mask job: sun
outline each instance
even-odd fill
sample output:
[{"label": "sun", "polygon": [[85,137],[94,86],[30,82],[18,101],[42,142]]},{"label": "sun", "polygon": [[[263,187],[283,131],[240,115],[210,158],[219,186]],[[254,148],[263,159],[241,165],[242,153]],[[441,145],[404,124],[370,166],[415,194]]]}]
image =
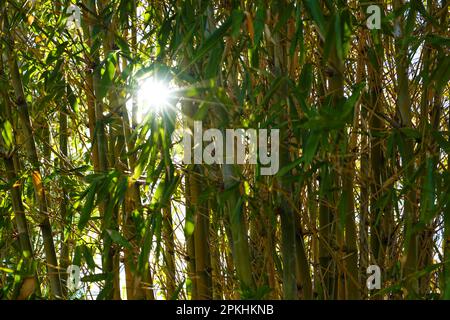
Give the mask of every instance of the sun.
[{"label": "sun", "polygon": [[149,78],[142,81],[140,85],[137,93],[138,103],[141,108],[148,109],[146,108],[160,109],[164,108],[168,104],[170,96],[170,90],[168,84],[160,80],[153,78]]},{"label": "sun", "polygon": [[159,112],[169,106],[171,97],[173,93],[168,82],[153,77],[138,81],[138,87],[136,91],[136,108],[133,112],[133,104],[131,99],[128,100],[126,104],[127,108],[130,113],[135,112],[134,116],[135,116],[138,123],[142,122],[146,115],[150,112]]}]

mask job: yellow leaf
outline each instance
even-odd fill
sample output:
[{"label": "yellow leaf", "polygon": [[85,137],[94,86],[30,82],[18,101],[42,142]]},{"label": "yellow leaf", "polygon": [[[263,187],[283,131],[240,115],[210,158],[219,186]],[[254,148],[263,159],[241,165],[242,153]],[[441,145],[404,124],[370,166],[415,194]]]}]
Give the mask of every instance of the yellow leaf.
[{"label": "yellow leaf", "polygon": [[29,25],[32,25],[34,21],[35,17],[34,19],[34,16],[30,15],[27,17],[27,21]]},{"label": "yellow leaf", "polygon": [[23,282],[21,287],[20,290],[19,296],[16,298],[19,300],[24,300],[28,298],[34,292],[36,288],[36,282],[35,278],[31,276],[32,277],[26,277]]},{"label": "yellow leaf", "polygon": [[39,172],[35,170],[35,171],[32,172],[32,177],[33,185],[34,185],[36,190],[39,195],[41,195],[43,191],[42,181],[41,180],[41,176]]}]

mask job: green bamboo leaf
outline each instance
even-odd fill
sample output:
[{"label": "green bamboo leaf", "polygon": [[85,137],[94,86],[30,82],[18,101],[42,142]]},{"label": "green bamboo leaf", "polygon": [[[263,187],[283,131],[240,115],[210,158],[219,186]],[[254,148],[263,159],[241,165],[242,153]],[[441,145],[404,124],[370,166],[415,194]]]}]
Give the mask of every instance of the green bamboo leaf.
[{"label": "green bamboo leaf", "polygon": [[181,179],[182,178],[178,175],[171,179],[170,183],[167,183],[165,186],[164,192],[161,201],[161,205],[162,207],[166,207],[171,204],[170,203],[171,198],[175,191]]},{"label": "green bamboo leaf", "polygon": [[184,278],[177,286],[177,287],[174,292],[172,296],[171,295],[170,300],[177,300],[179,299],[179,295],[184,286],[186,280]]},{"label": "green bamboo leaf", "polygon": [[79,245],[75,247],[74,254],[72,261],[73,266],[74,265],[81,266],[82,248],[82,246],[79,246]]},{"label": "green bamboo leaf", "polygon": [[450,141],[444,137],[442,133],[438,131],[434,130],[436,131],[432,131],[432,135],[442,149],[448,154],[450,154]]},{"label": "green bamboo leaf", "polygon": [[86,263],[91,270],[95,270],[96,266],[93,256],[90,249],[85,245],[83,245],[79,247],[81,251],[82,252],[85,259]]},{"label": "green bamboo leaf", "polygon": [[197,111],[193,117],[194,120],[198,120],[199,121],[204,120],[207,115],[209,110],[210,110],[211,105],[208,103],[201,103]]},{"label": "green bamboo leaf", "polygon": [[13,136],[12,127],[9,121],[7,119],[4,123],[3,121],[3,127],[1,131],[2,139],[3,137],[3,142],[5,146],[8,150],[12,148],[13,144]]},{"label": "green bamboo leaf", "polygon": [[438,59],[437,65],[435,70],[434,71],[431,76],[431,80],[435,81],[436,83],[436,91],[437,93],[441,93],[448,84],[450,80],[450,56],[447,54],[442,54]]},{"label": "green bamboo leaf", "polygon": [[335,35],[336,51],[338,59],[341,61],[344,59],[344,31],[343,22],[339,11],[336,11],[336,13],[334,17],[334,27]]},{"label": "green bamboo leaf", "polygon": [[209,55],[208,63],[205,70],[204,74],[206,79],[214,78],[218,77],[217,76],[220,72],[222,65],[221,63],[222,61],[224,46],[220,44],[213,48],[210,57]]},{"label": "green bamboo leaf", "polygon": [[441,48],[450,47],[450,38],[438,35],[437,35],[430,34],[425,37],[426,44],[427,43],[437,48],[443,47]]},{"label": "green bamboo leaf", "polygon": [[318,148],[321,137],[321,136],[320,132],[312,131],[307,140],[306,145],[303,151],[302,158],[303,162],[304,161],[305,165],[307,165],[311,163],[316,153],[317,148]]},{"label": "green bamboo leaf", "polygon": [[242,206],[244,199],[243,197],[240,197],[232,210],[231,221],[230,220],[231,225],[239,225],[241,219],[242,211]]},{"label": "green bamboo leaf", "polygon": [[71,108],[73,112],[77,113],[78,111],[78,99],[74,92],[69,84],[66,84],[67,98],[68,101]]},{"label": "green bamboo leaf", "polygon": [[106,230],[113,241],[118,244],[125,248],[130,249],[132,249],[132,247],[128,240],[121,235],[117,230],[113,230],[110,229]]},{"label": "green bamboo leaf", "polygon": [[300,91],[305,95],[303,96],[308,97],[310,94],[312,89],[313,77],[313,67],[311,63],[305,63],[305,64],[302,69],[300,76],[300,81],[299,86],[300,84]]},{"label": "green bamboo leaf", "polygon": [[284,76],[280,76],[275,79],[272,84],[268,91],[264,97],[261,103],[262,106],[266,106],[269,102],[272,97],[277,91],[287,78]]},{"label": "green bamboo leaf", "polygon": [[102,273],[98,274],[94,274],[85,276],[80,279],[83,282],[99,282],[103,281],[107,279],[107,274],[105,273]]},{"label": "green bamboo leaf", "polygon": [[8,273],[14,273],[14,270],[9,268],[1,267],[0,266],[0,271],[2,271]]},{"label": "green bamboo leaf", "polygon": [[339,223],[338,222],[339,229],[341,232],[345,229],[344,228],[346,222],[347,216],[349,214],[348,209],[349,211],[348,205],[347,196],[345,192],[343,191],[341,195],[341,197],[339,201],[338,209]]},{"label": "green bamboo leaf", "polygon": [[234,9],[232,13],[232,21],[231,34],[234,40],[235,39],[236,39],[239,34],[241,30],[241,27],[244,17],[245,16],[243,11],[239,9]]},{"label": "green bamboo leaf", "polygon": [[354,113],[354,108],[356,104],[360,97],[363,88],[364,88],[365,84],[364,83],[360,83],[353,86],[351,95],[348,99],[347,98],[342,106],[342,107],[339,118],[345,123],[351,119]]},{"label": "green bamboo leaf", "polygon": [[148,267],[148,261],[151,249],[151,248],[153,233],[149,225],[148,220],[145,223],[145,227],[144,229],[145,231],[142,242],[141,247],[142,248],[138,258],[138,269],[141,273],[145,271]]},{"label": "green bamboo leaf", "polygon": [[296,29],[294,38],[292,40],[291,45],[289,49],[289,55],[292,57],[294,54],[297,46],[299,45],[300,47],[300,64],[302,64],[304,60],[305,44],[304,46],[303,24],[303,20],[302,16],[301,7],[302,6],[298,5],[296,7],[295,19],[296,23]]},{"label": "green bamboo leaf", "polygon": [[422,187],[421,197],[420,214],[420,221],[425,225],[431,221],[436,213],[434,209],[435,209],[435,200],[436,196],[435,187],[435,182],[434,165],[432,159],[429,157],[427,157],[425,165],[425,175]]},{"label": "green bamboo leaf", "polygon": [[325,19],[323,15],[322,11],[320,7],[320,2],[316,0],[304,0],[305,7],[315,23],[318,29],[318,31],[321,35],[323,39],[324,38],[325,30]]},{"label": "green bamboo leaf", "polygon": [[305,160],[301,157],[287,165],[282,168],[277,172],[276,177],[282,177],[288,173],[297,166]]},{"label": "green bamboo leaf", "polygon": [[131,52],[128,42],[122,37],[118,35],[116,35],[115,40],[117,45],[123,54],[124,56],[129,57]]},{"label": "green bamboo leaf", "polygon": [[411,139],[413,139],[420,140],[422,137],[422,135],[420,131],[414,128],[405,127],[399,129],[401,133],[402,133],[407,137]]},{"label": "green bamboo leaf", "polygon": [[194,64],[196,62],[203,57],[214,47],[219,43],[223,42],[223,38],[228,31],[232,23],[232,19],[230,16],[226,21],[221,24],[220,27],[216,29],[196,51],[191,61],[190,60],[190,65]]},{"label": "green bamboo leaf", "polygon": [[265,21],[266,10],[265,6],[263,2],[259,2],[258,5],[255,18],[253,22],[254,28],[254,37],[253,48],[257,47],[262,37]]},{"label": "green bamboo leaf", "polygon": [[324,64],[330,60],[330,56],[333,53],[337,46],[337,38],[336,34],[335,25],[336,18],[337,17],[333,16],[329,19],[333,20],[329,23],[328,23],[324,40],[323,58],[323,62]]},{"label": "green bamboo leaf", "polygon": [[279,8],[279,19],[272,32],[273,33],[279,32],[281,28],[285,27],[288,23],[288,20],[292,17],[292,13],[294,9],[294,7],[293,3],[287,2],[283,5],[283,6]]},{"label": "green bamboo leaf", "polygon": [[94,204],[96,196],[96,185],[95,183],[89,186],[88,190],[86,200],[84,205],[81,211],[80,218],[78,224],[78,228],[80,231],[83,230],[86,225],[91,217],[92,212],[94,207]]},{"label": "green bamboo leaf", "polygon": [[98,98],[100,99],[104,98],[109,90],[109,89],[113,83],[114,75],[115,75],[116,55],[115,53],[110,53],[106,58],[105,62],[105,66],[101,77],[100,84],[98,90]]}]

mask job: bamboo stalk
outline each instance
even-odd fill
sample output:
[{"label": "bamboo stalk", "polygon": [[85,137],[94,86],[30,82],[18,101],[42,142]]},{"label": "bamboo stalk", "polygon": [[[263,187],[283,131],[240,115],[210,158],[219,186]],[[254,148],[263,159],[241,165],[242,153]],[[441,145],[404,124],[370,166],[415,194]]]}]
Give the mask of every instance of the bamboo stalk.
[{"label": "bamboo stalk", "polygon": [[[416,192],[412,186],[415,165],[413,140],[401,135],[405,148],[402,158],[403,168],[405,173],[404,180],[404,186],[407,186],[409,190],[406,195],[406,199],[404,207],[404,214],[406,223],[405,228],[405,234],[403,264],[402,266],[406,282],[407,296],[412,297],[418,294],[418,279],[414,274],[418,269],[418,236],[415,230],[415,226],[417,222],[416,199]],[[409,63],[405,54],[408,50],[407,46],[401,41],[404,30],[403,21],[403,17],[398,17],[395,23],[395,27],[400,31],[400,36],[395,39],[396,65],[396,69],[398,78],[397,85],[397,111],[400,117],[402,126],[408,128],[412,128],[412,116],[410,106],[408,71],[407,71]],[[403,4],[401,0],[393,0],[394,9],[399,9]]]},{"label": "bamboo stalk", "polygon": [[40,221],[39,224],[42,234],[44,246],[49,279],[51,287],[51,296],[54,298],[60,298],[63,296],[58,267],[58,263],[52,233],[52,229],[49,218],[49,213],[47,205],[46,192],[42,184],[41,171],[39,159],[37,155],[36,146],[29,114],[28,109],[28,105],[25,98],[20,72],[18,67],[14,50],[14,41],[11,34],[6,14],[6,9],[4,9],[3,26],[3,30],[7,37],[6,50],[8,58],[11,79],[20,120],[22,127],[22,134],[26,143],[25,147],[27,155],[32,166],[32,179],[35,192],[35,198],[38,205],[39,217]]}]

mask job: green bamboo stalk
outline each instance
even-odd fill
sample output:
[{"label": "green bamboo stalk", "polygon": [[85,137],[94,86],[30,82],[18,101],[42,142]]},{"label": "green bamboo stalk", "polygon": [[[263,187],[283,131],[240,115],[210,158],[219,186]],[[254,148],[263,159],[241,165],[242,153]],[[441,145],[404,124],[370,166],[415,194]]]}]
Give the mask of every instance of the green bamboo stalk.
[{"label": "green bamboo stalk", "polygon": [[[404,186],[409,189],[406,195],[404,207],[405,225],[404,257],[403,270],[403,275],[405,279],[408,297],[415,297],[418,293],[418,278],[414,275],[418,270],[418,236],[415,230],[415,226],[417,222],[416,199],[416,191],[412,185],[415,168],[414,150],[413,141],[405,136],[400,136],[404,144],[404,152],[402,156],[402,160],[404,172]],[[408,67],[409,63],[406,53],[408,50],[407,44],[402,41],[402,37],[404,30],[403,17],[399,16],[395,22],[394,26],[401,35],[395,39],[395,43],[397,82],[397,111],[400,117],[402,127],[412,128],[411,100],[409,93]],[[396,11],[404,5],[401,0],[394,0],[393,4]]]},{"label": "green bamboo stalk", "polygon": [[[60,208],[60,215],[63,222],[61,233],[60,265],[62,270],[66,270],[70,263],[69,250],[70,248],[69,239],[65,239],[66,233],[70,234],[70,224],[68,229],[66,224],[69,224],[67,206],[68,208],[68,192],[65,186],[65,183],[62,183],[61,203]],[[62,157],[63,155],[66,159],[68,156],[68,126],[67,111],[64,105],[61,108],[59,115],[59,146]],[[64,287],[63,285],[64,296],[68,295],[67,294],[67,285],[68,274],[63,272],[62,276],[63,284],[66,284]],[[60,168],[63,173],[66,169],[65,161],[60,161]]]},{"label": "green bamboo stalk", "polygon": [[[21,255],[25,261],[25,264],[27,272],[34,275],[34,293],[39,296],[41,295],[39,280],[37,272],[34,270],[34,253],[30,238],[30,234],[21,195],[22,193],[16,169],[14,163],[18,161],[16,152],[10,147],[3,147],[4,143],[3,139],[0,135],[0,157],[2,157],[6,168],[6,176],[11,186],[10,192],[12,201],[12,206],[20,245]],[[9,102],[9,98],[6,91],[2,91],[3,102],[5,107],[0,114],[0,119],[4,118],[12,124],[11,113],[11,107]],[[0,79],[6,76],[3,66],[3,59],[0,57]]]},{"label": "green bamboo stalk", "polygon": [[[94,25],[87,23],[88,36],[91,40],[91,56],[89,60],[93,62],[92,78],[93,92],[91,93],[94,97],[94,104],[95,124],[94,128],[98,159],[98,172],[106,173],[109,167],[109,163],[107,157],[109,149],[104,122],[104,104],[99,97],[100,87],[100,71],[99,54],[97,50],[94,50],[94,42],[100,39],[94,40]],[[101,236],[103,241],[102,262],[102,271],[108,275],[105,281],[105,285],[104,290],[106,290],[104,295],[105,299],[109,299],[118,298],[116,294],[120,291],[117,285],[117,276],[115,276],[114,268],[116,263],[114,257],[114,253],[112,249],[112,241],[106,229],[112,229],[111,222],[114,220],[111,216],[110,219],[106,219],[106,210],[109,201],[108,196],[99,205],[99,210],[102,217],[102,232]],[[90,0],[86,0],[85,5],[92,14],[98,15],[96,5]]]},{"label": "green bamboo stalk", "polygon": [[163,223],[162,227],[163,239],[165,246],[164,256],[165,266],[166,292],[166,298],[170,299],[174,296],[176,287],[176,280],[175,275],[176,271],[175,262],[175,254],[174,233],[173,228],[171,208],[163,208]]},{"label": "green bamboo stalk", "polygon": [[28,104],[25,98],[24,91],[14,49],[14,40],[11,35],[6,13],[6,9],[3,10],[3,31],[6,35],[6,52],[8,59],[10,75],[13,87],[21,125],[22,133],[26,142],[25,146],[27,155],[33,168],[32,175],[32,179],[35,192],[35,198],[39,208],[40,220],[40,228],[42,233],[49,279],[50,280],[51,294],[51,298],[61,298],[63,294],[61,285],[55,248],[53,240],[52,229],[49,218],[46,195],[46,191],[42,184],[41,171],[39,159],[37,155],[36,146],[28,110]]}]

